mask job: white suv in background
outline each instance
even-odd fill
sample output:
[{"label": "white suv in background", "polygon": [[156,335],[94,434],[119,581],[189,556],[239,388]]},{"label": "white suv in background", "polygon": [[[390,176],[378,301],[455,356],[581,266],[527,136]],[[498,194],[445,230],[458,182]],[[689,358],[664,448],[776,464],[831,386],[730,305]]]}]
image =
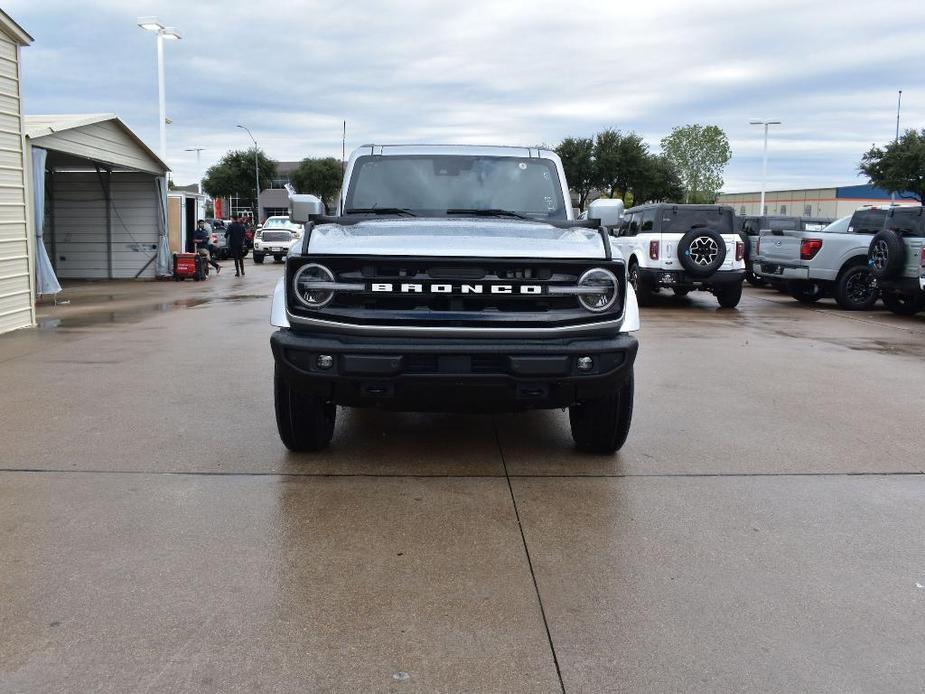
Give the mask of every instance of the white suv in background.
[{"label": "white suv in background", "polygon": [[256,231],[254,239],[253,256],[254,263],[262,264],[266,255],[272,255],[276,262],[281,262],[288,255],[289,249],[293,242],[301,239],[303,231],[303,225],[291,222],[288,216],[271,216]]},{"label": "white suv in background", "polygon": [[739,302],[745,277],[744,244],[736,232],[734,213],[731,207],[716,205],[683,205],[657,203],[634,207],[626,211],[619,228],[612,231],[614,244],[626,259],[629,279],[635,289],[639,304],[644,304],[662,288],[671,289],[675,295],[683,296],[694,290],[712,292],[722,308],[734,308]]}]

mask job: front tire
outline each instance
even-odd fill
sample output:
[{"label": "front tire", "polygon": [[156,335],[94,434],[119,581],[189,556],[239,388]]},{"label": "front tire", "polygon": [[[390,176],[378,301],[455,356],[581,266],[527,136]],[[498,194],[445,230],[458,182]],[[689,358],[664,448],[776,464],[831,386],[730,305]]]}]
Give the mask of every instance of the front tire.
[{"label": "front tire", "polygon": [[714,289],[714,293],[721,308],[735,308],[741,300],[742,292],[742,282],[736,282],[732,284],[720,285]]},{"label": "front tire", "polygon": [[333,435],[336,416],[336,405],[325,401],[319,397],[292,389],[277,366],[274,376],[274,393],[276,417],[279,434],[284,445],[290,450],[296,452],[316,452],[325,449],[329,444]]},{"label": "front tire", "polygon": [[274,261],[277,263],[282,263],[283,261],[283,256],[281,255],[274,255]]},{"label": "front tire", "polygon": [[864,265],[854,265],[844,270],[840,275],[836,283],[834,295],[836,301],[842,309],[851,311],[868,310],[876,303],[878,296],[878,290],[872,284],[872,276],[868,267]]},{"label": "front tire", "polygon": [[568,409],[572,436],[578,449],[585,452],[601,454],[613,454],[621,448],[627,439],[632,419],[634,392],[634,378],[631,370],[627,379],[614,394],[589,400],[573,405]]},{"label": "front tire", "polygon": [[264,254],[255,252],[254,251],[253,258],[254,263],[258,264],[262,264],[264,261]]},{"label": "front tire", "polygon": [[691,289],[684,288],[680,288],[676,287],[671,289],[676,297],[686,297],[689,293]]},{"label": "front tire", "polygon": [[911,316],[925,309],[925,294],[919,294],[914,296],[906,295],[888,291],[883,291],[880,297],[886,307],[896,315]]}]

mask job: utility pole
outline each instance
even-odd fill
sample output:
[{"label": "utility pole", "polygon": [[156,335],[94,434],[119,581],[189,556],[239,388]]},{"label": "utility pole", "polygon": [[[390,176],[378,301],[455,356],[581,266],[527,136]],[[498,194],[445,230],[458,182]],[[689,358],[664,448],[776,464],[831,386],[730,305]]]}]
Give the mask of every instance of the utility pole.
[{"label": "utility pole", "polygon": [[343,122],[342,148],[342,170],[345,170],[346,166],[345,152],[346,130],[346,119]]},{"label": "utility pole", "polygon": [[246,126],[240,124],[236,126],[246,131],[252,140],[254,145],[255,173],[256,187],[255,210],[255,214],[254,223],[256,227],[260,222],[260,208],[259,197],[260,193],[259,174],[258,144],[251,132]]},{"label": "utility pole", "polygon": [[188,152],[196,151],[197,173],[197,186],[198,194],[202,195],[202,181],[201,158],[201,152],[204,151],[204,148],[189,148],[184,150]]}]

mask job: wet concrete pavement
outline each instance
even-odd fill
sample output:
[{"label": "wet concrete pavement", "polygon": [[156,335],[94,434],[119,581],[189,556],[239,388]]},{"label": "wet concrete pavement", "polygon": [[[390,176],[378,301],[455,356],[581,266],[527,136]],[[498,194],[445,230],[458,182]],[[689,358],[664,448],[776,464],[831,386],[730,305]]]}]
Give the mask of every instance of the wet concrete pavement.
[{"label": "wet concrete pavement", "polygon": [[920,691],[925,685],[925,461],[920,433],[925,401],[925,316],[903,319],[881,311],[847,315],[826,302],[807,308],[769,290],[748,290],[738,311],[718,311],[708,295],[666,299],[644,310],[633,430],[617,457],[580,456],[573,450],[564,412],[491,417],[342,411],[331,450],[317,457],[288,454],[278,441],[273,420],[267,303],[280,266],[250,266],[243,280],[224,274],[203,284],[117,284],[79,287],[69,305],[43,308],[43,329],[0,336],[0,425],[4,434],[0,488],[0,692],[53,691],[605,692],[614,691]]}]

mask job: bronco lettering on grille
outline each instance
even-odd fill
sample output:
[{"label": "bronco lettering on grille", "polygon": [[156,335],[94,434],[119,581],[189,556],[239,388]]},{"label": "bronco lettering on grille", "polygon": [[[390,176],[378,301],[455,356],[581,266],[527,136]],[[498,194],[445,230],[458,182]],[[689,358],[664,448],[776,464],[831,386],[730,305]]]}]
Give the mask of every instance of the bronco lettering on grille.
[{"label": "bronco lettering on grille", "polygon": [[387,283],[370,283],[370,291],[377,293],[418,293],[441,294],[509,294],[538,295],[543,294],[543,286],[534,284],[513,285],[509,284],[461,284],[439,283],[403,283],[399,284]]}]

